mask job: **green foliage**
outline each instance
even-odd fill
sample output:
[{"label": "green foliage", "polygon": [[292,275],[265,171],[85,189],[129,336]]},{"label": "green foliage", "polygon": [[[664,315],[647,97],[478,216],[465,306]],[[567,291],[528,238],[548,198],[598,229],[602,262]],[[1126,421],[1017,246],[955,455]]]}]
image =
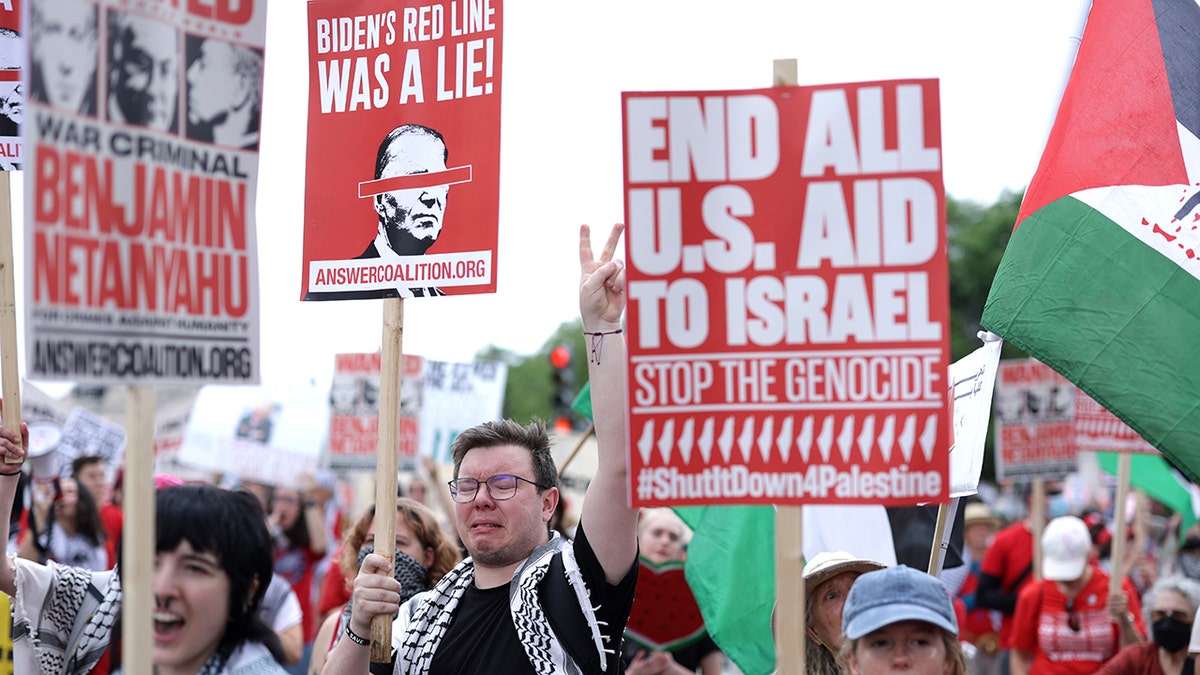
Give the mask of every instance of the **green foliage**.
[{"label": "green foliage", "polygon": [[567,346],[571,353],[570,368],[574,376],[574,387],[577,392],[587,380],[586,351],[581,320],[577,318],[560,325],[536,353],[524,356],[494,347],[483,350],[476,358],[489,358],[505,362],[509,366],[505,392],[503,416],[525,424],[534,416],[550,422],[554,416],[553,399],[554,395],[553,378],[554,371],[549,354],[559,345]]},{"label": "green foliage", "polygon": [[[1014,226],[1023,194],[1005,191],[997,202],[989,206],[947,197],[947,235],[948,239],[951,345],[952,361],[956,361],[979,347],[981,343],[977,337],[983,310],[993,279]],[[1006,343],[1002,354],[1004,358],[1022,357],[1023,353]]]},{"label": "green foliage", "polygon": [[[1023,194],[1006,191],[995,204],[986,206],[947,197],[947,235],[948,239],[951,343],[952,361],[957,361],[983,344],[976,336],[981,327],[979,322],[996,272],[1014,227]],[[985,456],[981,479],[987,481],[995,480],[993,435],[989,433],[985,441]],[[1000,358],[1025,358],[1025,353],[1005,342]]]}]

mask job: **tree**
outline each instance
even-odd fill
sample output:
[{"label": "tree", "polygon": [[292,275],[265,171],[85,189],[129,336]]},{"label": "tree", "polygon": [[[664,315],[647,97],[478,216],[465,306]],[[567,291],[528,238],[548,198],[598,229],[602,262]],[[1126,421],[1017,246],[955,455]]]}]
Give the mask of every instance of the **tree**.
[{"label": "tree", "polygon": [[[947,228],[949,263],[950,321],[951,332],[950,337],[952,361],[956,361],[979,347],[981,343],[976,336],[981,327],[980,320],[993,279],[1014,227],[1023,193],[1005,191],[996,203],[989,206],[947,197]],[[1023,352],[1005,343],[1002,358],[1024,357]]]},{"label": "tree", "polygon": [[[554,404],[555,397],[554,370],[550,357],[552,351],[559,346],[565,346],[571,353],[570,366],[576,391],[587,381],[586,349],[581,320],[577,318],[560,325],[536,353],[522,356],[496,347],[490,347],[480,352],[476,358],[504,361],[508,366],[503,416],[524,423],[535,417],[549,422],[553,420],[555,411]],[[577,424],[581,421],[574,419]]]}]

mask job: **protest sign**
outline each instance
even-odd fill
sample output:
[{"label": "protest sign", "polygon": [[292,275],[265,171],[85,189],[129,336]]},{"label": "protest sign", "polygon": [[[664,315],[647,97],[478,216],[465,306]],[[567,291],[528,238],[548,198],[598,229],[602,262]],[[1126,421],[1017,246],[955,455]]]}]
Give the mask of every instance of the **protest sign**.
[{"label": "protest sign", "polygon": [[495,292],[498,225],[502,0],[387,1],[383,0],[318,0],[309,3],[310,86],[301,297],[310,301]]},{"label": "protest sign", "polygon": [[[379,439],[379,406],[381,353],[367,354],[339,354],[335,356],[335,366],[330,390],[329,469],[375,469]],[[404,355],[401,385],[401,406],[399,432],[398,467],[410,471],[415,468],[418,451],[419,418],[422,407],[422,375],[424,359],[418,356]]]},{"label": "protest sign", "polygon": [[1076,387],[1073,424],[1074,440],[1077,449],[1087,451],[1160,454],[1159,450],[1148,442],[1124,422],[1102,406],[1084,392]]},{"label": "protest sign", "polygon": [[21,0],[8,0],[0,4],[0,171],[20,170],[22,166],[22,148],[21,127],[24,117],[26,87],[21,86],[21,72],[24,61],[25,45],[20,34],[20,16]]},{"label": "protest sign", "polygon": [[27,367],[35,379],[156,384],[252,383],[258,381],[259,337],[255,210],[266,3],[261,0],[132,4],[116,0],[28,0],[29,68],[28,178],[25,182]]},{"label": "protest sign", "polygon": [[327,393],[316,387],[267,388],[253,387],[207,386],[197,395],[177,458],[179,462],[195,468],[274,485],[297,485],[299,474],[317,472],[320,447],[327,436]]},{"label": "protest sign", "polygon": [[995,395],[994,442],[997,480],[1044,478],[1049,479],[1059,478],[1075,470],[1076,464],[1073,424],[1076,387],[1052,369],[1033,359],[1004,360],[1000,363]]},{"label": "protest sign", "polygon": [[79,406],[74,406],[63,425],[61,438],[58,445],[58,451],[63,467],[69,467],[72,461],[78,457],[95,456],[103,457],[109,467],[121,466],[126,442],[126,432],[122,426],[98,414]]},{"label": "protest sign", "polygon": [[623,95],[630,352],[631,493],[635,504],[798,503],[863,503],[908,504],[946,499],[950,424],[948,386],[948,289],[937,82],[930,79],[724,92],[627,93]]},{"label": "protest sign", "polygon": [[477,361],[470,363],[456,363],[427,360],[424,377],[424,402],[421,415],[420,433],[422,454],[430,456],[443,465],[451,463],[450,447],[459,432],[483,422],[499,419],[502,415],[507,369],[506,364],[495,361]]},{"label": "protest sign", "polygon": [[950,457],[950,489],[952,497],[968,496],[977,492],[983,464],[986,440],[1002,342],[992,334],[982,333],[984,345],[951,365],[949,371],[949,381],[952,388],[953,436]]},{"label": "protest sign", "polygon": [[[450,463],[450,446],[460,431],[485,421],[498,419],[502,413],[507,366],[501,362],[484,361],[457,363],[430,360],[405,354],[402,384],[400,456],[400,470],[415,471],[417,456],[430,456],[443,465]],[[381,354],[337,354],[330,394],[330,412],[329,467],[333,469],[375,468],[376,461]]]}]

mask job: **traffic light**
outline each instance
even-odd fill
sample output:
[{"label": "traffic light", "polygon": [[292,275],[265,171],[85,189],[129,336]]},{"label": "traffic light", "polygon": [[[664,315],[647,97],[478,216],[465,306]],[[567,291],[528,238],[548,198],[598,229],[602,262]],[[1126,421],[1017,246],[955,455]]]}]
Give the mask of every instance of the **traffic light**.
[{"label": "traffic light", "polygon": [[570,349],[562,344],[551,350],[550,359],[552,367],[552,403],[554,419],[554,428],[559,431],[568,431],[573,428],[572,414],[571,407],[575,397],[574,378],[573,372],[570,367],[571,357]]}]

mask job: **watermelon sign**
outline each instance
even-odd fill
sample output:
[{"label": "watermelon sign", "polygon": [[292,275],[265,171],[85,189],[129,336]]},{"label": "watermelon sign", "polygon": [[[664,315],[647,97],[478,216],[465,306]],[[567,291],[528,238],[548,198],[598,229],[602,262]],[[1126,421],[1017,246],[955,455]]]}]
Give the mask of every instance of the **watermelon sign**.
[{"label": "watermelon sign", "polygon": [[658,565],[640,557],[634,602],[626,629],[626,637],[637,644],[655,651],[672,651],[696,641],[705,634],[704,620],[685,577],[683,561],[668,561]]}]

